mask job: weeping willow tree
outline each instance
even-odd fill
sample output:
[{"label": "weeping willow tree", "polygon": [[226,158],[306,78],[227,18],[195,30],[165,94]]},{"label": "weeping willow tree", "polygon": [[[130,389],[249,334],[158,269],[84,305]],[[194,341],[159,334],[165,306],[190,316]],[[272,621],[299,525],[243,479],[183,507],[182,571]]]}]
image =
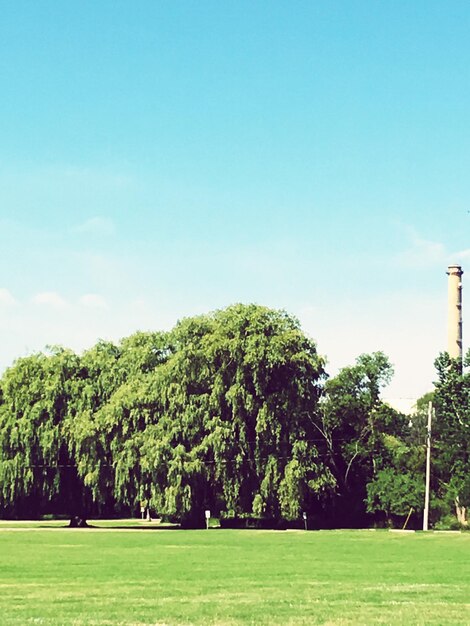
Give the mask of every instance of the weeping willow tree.
[{"label": "weeping willow tree", "polygon": [[[257,515],[296,517],[316,499],[332,488],[334,481],[312,441],[315,437],[314,425],[324,372],[322,358],[317,354],[315,346],[301,331],[298,322],[285,313],[257,306],[238,305],[212,314],[183,320],[168,335],[141,336],[139,347],[155,357],[151,364],[142,363],[97,411],[86,415],[92,422],[83,428],[77,419],[77,430],[95,433],[101,449],[99,454],[113,469],[114,497],[132,506],[145,499],[159,512],[192,522],[202,521],[204,508],[236,515],[253,511]],[[79,445],[77,449],[82,466],[98,466],[95,447]],[[86,476],[87,483],[98,494],[100,487],[101,471]]]},{"label": "weeping willow tree", "polygon": [[[83,503],[89,495],[94,503],[119,503],[132,508],[144,501],[157,511],[192,523],[203,520],[204,508],[233,515],[252,512],[262,516],[296,518],[334,488],[334,478],[321,459],[314,441],[325,365],[313,342],[302,333],[298,322],[284,312],[253,305],[236,305],[214,313],[182,320],[170,333],[137,333],[117,345],[103,341],[79,357],[64,349],[18,361],[3,377],[0,411],[0,480],[4,506],[35,495],[39,498],[71,497],[75,503]],[[44,471],[45,466],[55,468],[52,472]]]}]

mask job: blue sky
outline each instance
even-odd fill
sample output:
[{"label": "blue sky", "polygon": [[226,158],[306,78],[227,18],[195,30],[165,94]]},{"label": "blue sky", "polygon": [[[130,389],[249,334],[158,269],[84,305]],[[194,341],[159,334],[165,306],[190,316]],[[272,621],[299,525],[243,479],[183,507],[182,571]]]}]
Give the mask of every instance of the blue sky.
[{"label": "blue sky", "polygon": [[0,27],[0,370],[22,355],[58,342],[82,351],[100,337],[117,339],[138,329],[170,328],[179,318],[243,301],[283,308],[300,318],[305,330],[315,338],[333,373],[362,352],[383,349],[395,364],[396,376],[387,393],[392,397],[416,397],[431,387],[434,357],[446,347],[446,266],[454,261],[470,268],[470,43],[470,6],[468,2],[254,1],[33,2],[3,2]]}]

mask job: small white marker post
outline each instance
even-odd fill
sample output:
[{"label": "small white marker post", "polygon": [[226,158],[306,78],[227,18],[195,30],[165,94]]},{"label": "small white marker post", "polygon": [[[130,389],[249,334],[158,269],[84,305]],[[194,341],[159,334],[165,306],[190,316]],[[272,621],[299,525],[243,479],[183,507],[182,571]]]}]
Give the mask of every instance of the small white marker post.
[{"label": "small white marker post", "polygon": [[205,510],[205,515],[206,527],[207,531],[209,528],[210,512],[210,510]]},{"label": "small white marker post", "polygon": [[305,512],[303,512],[303,517],[305,530],[309,529],[307,527],[307,513]]}]

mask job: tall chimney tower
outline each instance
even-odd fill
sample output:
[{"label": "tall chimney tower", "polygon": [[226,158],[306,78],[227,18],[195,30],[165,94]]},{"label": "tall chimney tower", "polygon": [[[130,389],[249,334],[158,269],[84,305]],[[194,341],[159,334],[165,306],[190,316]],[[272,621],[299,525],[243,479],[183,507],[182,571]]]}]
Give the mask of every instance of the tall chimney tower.
[{"label": "tall chimney tower", "polygon": [[460,265],[449,265],[447,273],[448,277],[448,352],[451,358],[462,360],[463,355],[462,338],[462,284],[461,279],[463,271]]}]

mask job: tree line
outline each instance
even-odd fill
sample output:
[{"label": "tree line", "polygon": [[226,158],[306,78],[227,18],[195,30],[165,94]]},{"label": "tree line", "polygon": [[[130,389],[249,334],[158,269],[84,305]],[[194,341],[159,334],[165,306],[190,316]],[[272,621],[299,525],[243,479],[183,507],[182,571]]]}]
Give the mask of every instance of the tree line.
[{"label": "tree line", "polygon": [[[227,520],[252,518],[297,521],[306,513],[311,527],[360,526],[367,524],[401,522],[411,510],[417,520],[423,509],[427,399],[422,397],[411,419],[382,402],[381,391],[394,374],[390,362],[382,352],[361,355],[352,366],[343,368],[334,378],[327,375],[325,359],[318,353],[315,343],[303,333],[298,321],[287,313],[255,305],[235,305],[216,312],[182,320],[169,332],[138,332],[116,344],[102,340],[81,355],[60,347],[18,359],[0,378],[0,516],[25,517],[65,513],[78,525],[91,515],[135,514],[143,505],[157,514],[190,526],[202,525],[206,508]],[[460,523],[466,522],[466,507],[470,504],[469,409],[470,378],[458,364],[443,353],[436,361],[438,379],[432,397],[436,412],[433,446],[432,519],[458,513]]]}]

